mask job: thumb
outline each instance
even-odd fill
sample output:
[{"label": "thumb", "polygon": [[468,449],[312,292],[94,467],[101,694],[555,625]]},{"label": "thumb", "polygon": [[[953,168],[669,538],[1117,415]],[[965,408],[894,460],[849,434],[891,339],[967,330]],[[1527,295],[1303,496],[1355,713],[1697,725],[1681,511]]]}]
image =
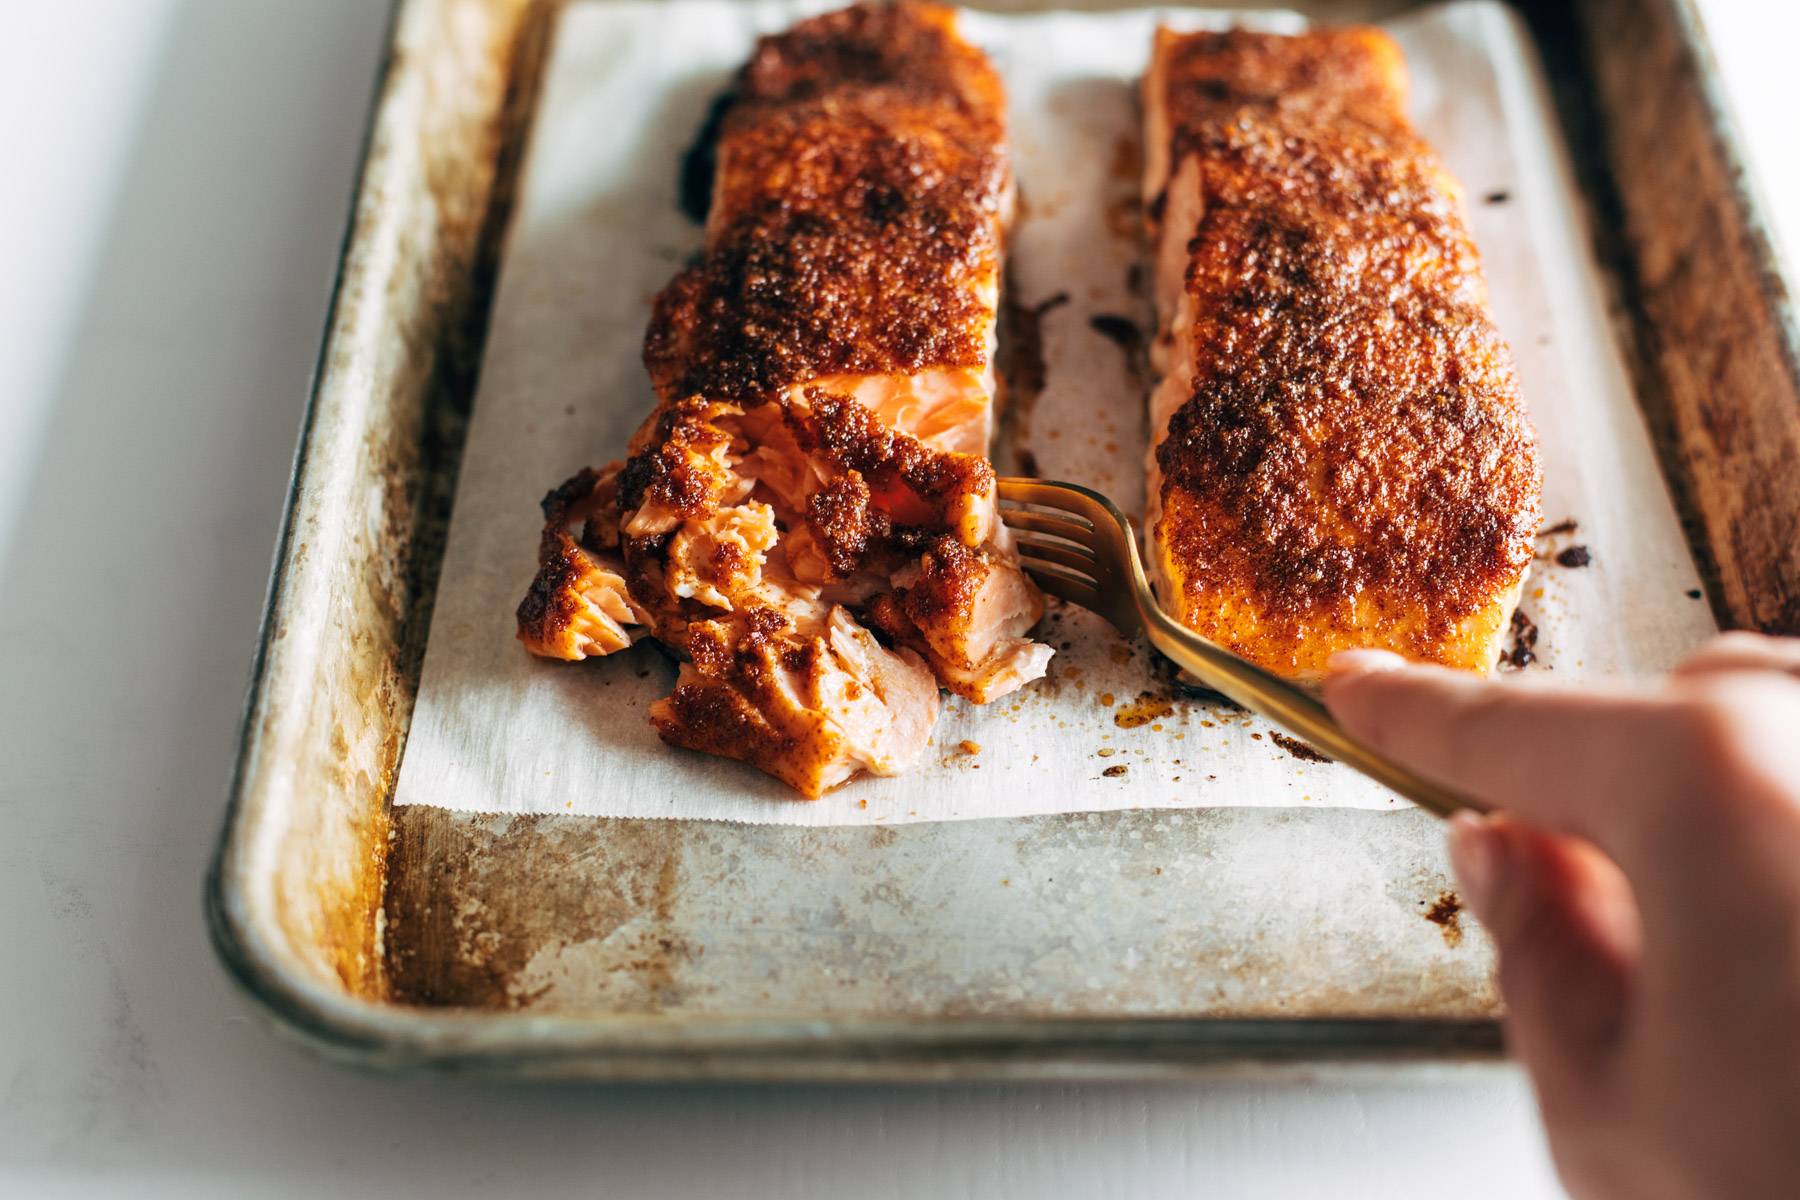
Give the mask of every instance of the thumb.
[{"label": "thumb", "polygon": [[1618,1041],[1641,937],[1636,910],[1628,884],[1616,865],[1590,844],[1574,838],[1546,834],[1504,817],[1485,819],[1463,814],[1451,822],[1450,857],[1468,906],[1493,938],[1499,953],[1499,982],[1506,1006],[1508,1046],[1532,1074],[1547,1112],[1563,1103],[1579,1103],[1575,1094],[1591,1083]]}]

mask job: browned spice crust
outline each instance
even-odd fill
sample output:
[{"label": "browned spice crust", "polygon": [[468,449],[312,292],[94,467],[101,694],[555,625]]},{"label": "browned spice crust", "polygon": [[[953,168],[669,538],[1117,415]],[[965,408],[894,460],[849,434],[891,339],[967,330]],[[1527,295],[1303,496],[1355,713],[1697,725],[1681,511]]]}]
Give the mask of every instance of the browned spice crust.
[{"label": "browned spice crust", "polygon": [[735,99],[723,118],[706,258],[674,280],[658,299],[644,358],[659,393],[755,404],[807,379],[843,374],[911,374],[932,368],[980,367],[987,359],[986,329],[991,320],[973,285],[998,273],[999,221],[1009,188],[1000,82],[982,55],[952,34],[948,9],[862,5],[816,18],[762,41],[737,82]]},{"label": "browned spice crust", "polygon": [[1453,183],[1405,119],[1399,63],[1359,30],[1287,38],[1236,31],[1185,36],[1175,51],[1168,95],[1176,163],[1191,153],[1201,164],[1204,209],[1185,283],[1199,310],[1191,344],[1196,371],[1193,395],[1176,413],[1156,456],[1165,476],[1162,533],[1192,589],[1250,595],[1274,622],[1329,624],[1356,603],[1424,616],[1419,652],[1510,588],[1530,562],[1541,488],[1539,459],[1508,351],[1486,310],[1484,286]]}]

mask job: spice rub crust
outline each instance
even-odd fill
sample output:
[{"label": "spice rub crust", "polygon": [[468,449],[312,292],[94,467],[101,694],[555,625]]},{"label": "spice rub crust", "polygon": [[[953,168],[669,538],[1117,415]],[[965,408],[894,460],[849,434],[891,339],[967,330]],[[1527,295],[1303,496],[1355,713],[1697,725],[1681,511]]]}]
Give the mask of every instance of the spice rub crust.
[{"label": "spice rub crust", "polygon": [[1004,147],[1004,102],[999,80],[982,54],[956,36],[951,11],[927,6],[860,6],[823,15],[763,41],[738,79],[736,98],[723,119],[704,261],[678,275],[658,299],[644,357],[658,392],[753,404],[806,381],[838,375],[910,375],[936,368],[986,369],[1010,179]]},{"label": "spice rub crust", "polygon": [[1405,82],[1398,51],[1385,36],[1367,29],[1283,37],[1243,32],[1165,35],[1163,75],[1170,141],[1169,176],[1151,204],[1159,216],[1173,211],[1166,194],[1185,162],[1198,163],[1199,219],[1189,241],[1178,306],[1186,322],[1169,354],[1187,357],[1188,387],[1154,453],[1161,511],[1153,533],[1167,591],[1189,626],[1285,674],[1312,674],[1338,648],[1372,644],[1456,666],[1487,670],[1528,562],[1539,517],[1541,466],[1509,351],[1489,315],[1477,253],[1463,221],[1458,187],[1404,118]]}]

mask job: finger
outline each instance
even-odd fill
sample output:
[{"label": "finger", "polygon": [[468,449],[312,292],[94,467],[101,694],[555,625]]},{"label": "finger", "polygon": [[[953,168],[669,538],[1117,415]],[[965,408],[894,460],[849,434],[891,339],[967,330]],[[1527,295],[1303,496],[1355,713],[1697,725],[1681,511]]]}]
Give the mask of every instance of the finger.
[{"label": "finger", "polygon": [[1578,691],[1520,680],[1502,683],[1440,668],[1409,665],[1391,655],[1338,654],[1323,687],[1326,704],[1349,731],[1417,770],[1471,793],[1542,828],[1577,835],[1595,843],[1630,869],[1639,858],[1645,808],[1656,805],[1659,812],[1686,796],[1685,738],[1664,735],[1672,720],[1670,706],[1653,696],[1620,692]]},{"label": "finger", "polygon": [[1800,639],[1770,637],[1743,631],[1734,631],[1723,634],[1707,643],[1676,666],[1671,673],[1681,678],[1715,673],[1756,671],[1778,672],[1800,677]]},{"label": "finger", "polygon": [[1631,890],[1618,868],[1590,845],[1572,838],[1550,836],[1502,817],[1487,821],[1464,815],[1451,824],[1451,859],[1470,909],[1492,937],[1499,952],[1499,981],[1506,1005],[1509,1046],[1539,1081],[1547,1107],[1592,1084],[1619,1040],[1643,936]]}]

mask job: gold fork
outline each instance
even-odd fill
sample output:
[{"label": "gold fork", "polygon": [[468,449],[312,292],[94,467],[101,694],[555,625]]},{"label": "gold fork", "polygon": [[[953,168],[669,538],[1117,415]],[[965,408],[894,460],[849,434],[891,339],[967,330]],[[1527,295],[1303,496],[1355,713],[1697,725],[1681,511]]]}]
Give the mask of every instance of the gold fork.
[{"label": "gold fork", "polygon": [[1290,683],[1186,629],[1161,609],[1147,581],[1132,523],[1107,497],[1078,485],[1004,477],[997,483],[1003,521],[1023,535],[1016,539],[1024,567],[1044,591],[1097,613],[1127,637],[1141,630],[1154,647],[1208,687],[1283,727],[1337,761],[1347,763],[1431,812],[1446,817],[1459,810],[1486,811],[1486,806],[1422,777],[1348,734],[1317,699]]}]

